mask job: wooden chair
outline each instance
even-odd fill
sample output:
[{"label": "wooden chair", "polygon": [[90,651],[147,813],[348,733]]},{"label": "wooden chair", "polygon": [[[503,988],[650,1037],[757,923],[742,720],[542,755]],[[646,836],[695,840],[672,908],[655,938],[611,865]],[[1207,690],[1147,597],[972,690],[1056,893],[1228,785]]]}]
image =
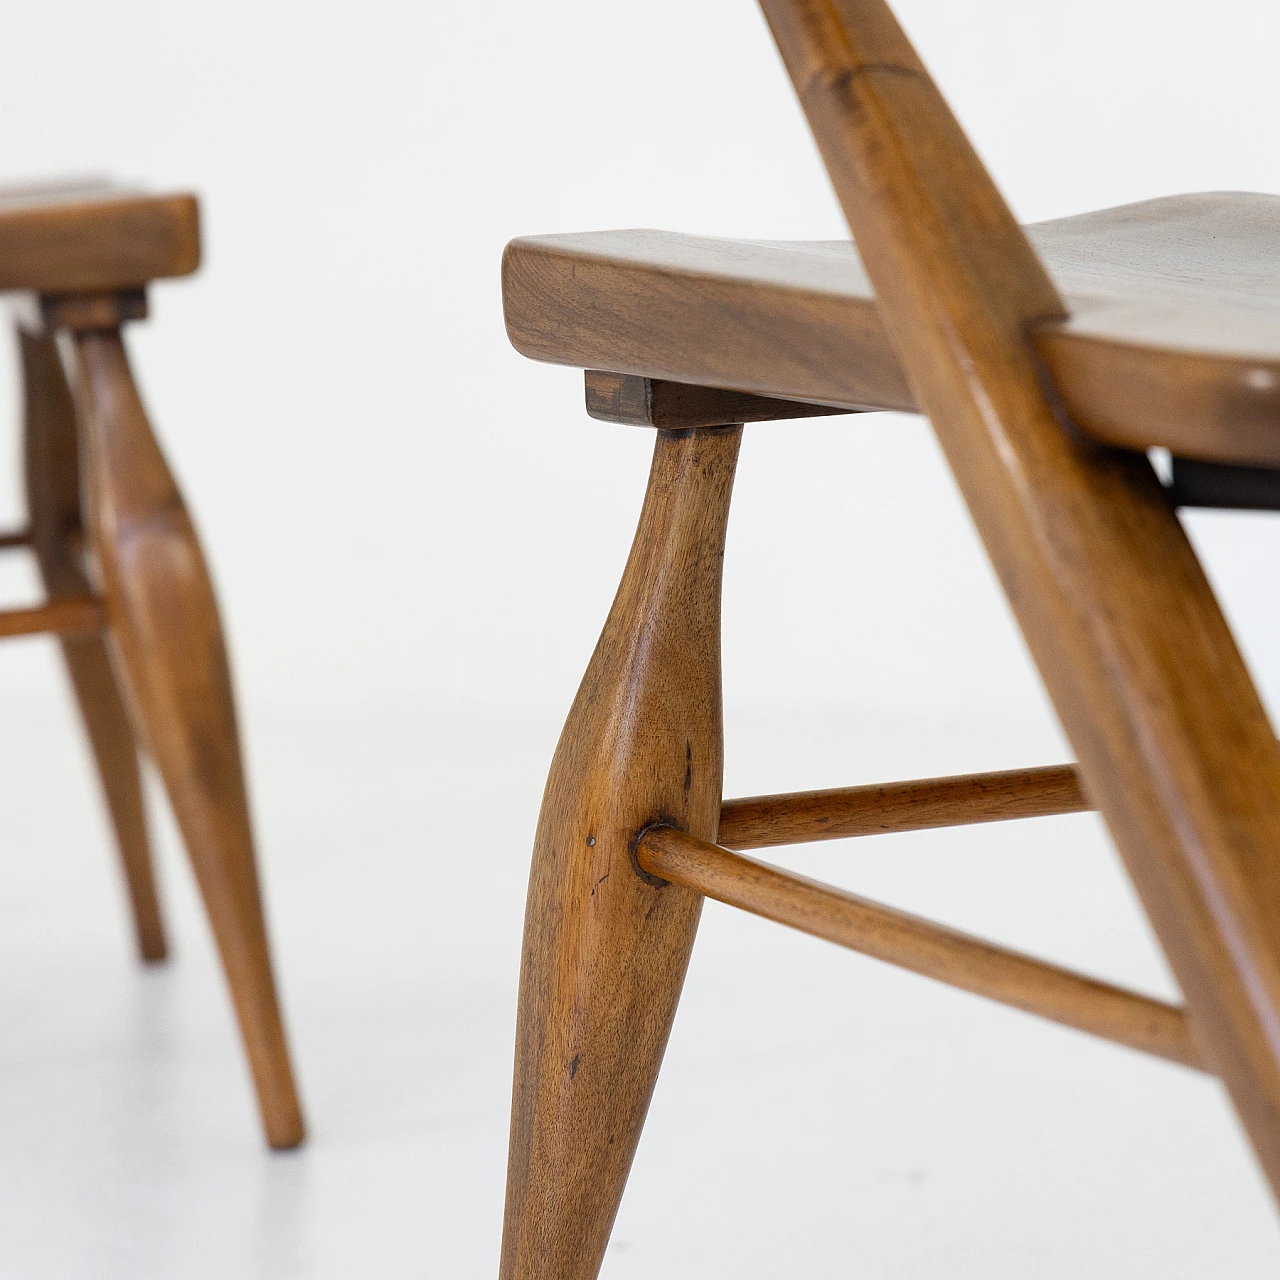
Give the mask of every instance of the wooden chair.
[{"label": "wooden chair", "polygon": [[200,257],[197,202],[192,195],[147,196],[95,183],[0,191],[0,289],[15,292],[25,403],[25,453],[29,527],[0,539],[0,547],[32,549],[47,591],[47,604],[0,613],[0,636],[56,632],[97,764],[120,852],[143,959],[156,962],[166,956],[166,938],[152,874],[137,754],[144,746],[163,778],[204,899],[233,996],[269,1143],[283,1149],[303,1141],[304,1128],[275,991],[261,902],[227,658],[210,577],[181,493],[155,440],[131,374],[121,331],[124,322],[145,318],[147,283],[194,272]]},{"label": "wooden chair", "polygon": [[[597,1275],[672,1021],[705,895],[944,981],[1223,1078],[1273,1187],[1280,1188],[1280,748],[1174,507],[1180,504],[1277,506],[1280,469],[1280,198],[1255,195],[1186,195],[1020,229],[883,0],[761,0],[858,245],[722,242],[648,231],[517,239],[504,254],[504,302],[511,341],[530,357],[588,368],[587,408],[596,417],[658,428],[650,481],[630,559],[551,766],[533,857],[522,965],[502,1277],[577,1280]],[[723,801],[719,650],[720,566],[742,422],[877,408],[918,410],[930,417],[1078,757],[1078,766]],[[1084,977],[774,868],[738,852],[772,845],[1096,808],[1103,814],[1186,997],[1186,1010]],[[1172,450],[1174,485],[1162,486],[1144,450]]]}]

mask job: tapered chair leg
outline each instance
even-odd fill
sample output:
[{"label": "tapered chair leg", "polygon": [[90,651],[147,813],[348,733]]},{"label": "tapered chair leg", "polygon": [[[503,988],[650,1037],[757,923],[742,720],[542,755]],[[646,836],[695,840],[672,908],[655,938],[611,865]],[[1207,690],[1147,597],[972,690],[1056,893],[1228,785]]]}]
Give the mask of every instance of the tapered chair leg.
[{"label": "tapered chair leg", "polygon": [[[26,486],[32,546],[49,599],[83,594],[89,589],[77,548],[82,539],[78,457],[74,405],[53,338],[18,330],[25,399],[25,442]],[[131,905],[140,955],[148,962],[163,959],[167,953],[165,930],[155,885],[135,737],[103,640],[97,635],[62,636],[61,648],[98,771],[116,839]]]},{"label": "tapered chair leg", "polygon": [[590,1280],[598,1272],[665,1049],[701,911],[701,896],[676,886],[653,883],[635,865],[632,843],[638,832],[658,819],[714,840],[720,805],[723,755],[719,644],[720,583],[727,516],[741,427],[659,432],[645,504],[622,583],[561,737],[549,776],[534,847],[522,961],[507,1200],[501,1270],[503,1280]]},{"label": "tapered chair leg", "polygon": [[153,435],[131,375],[119,329],[81,330],[68,334],[80,425],[87,513],[105,597],[110,632],[150,754],[161,772],[203,896],[234,1000],[270,1145],[280,1148],[295,1146],[304,1138],[304,1125],[276,994],[261,903],[229,669],[213,591],[201,549],[179,491]]}]

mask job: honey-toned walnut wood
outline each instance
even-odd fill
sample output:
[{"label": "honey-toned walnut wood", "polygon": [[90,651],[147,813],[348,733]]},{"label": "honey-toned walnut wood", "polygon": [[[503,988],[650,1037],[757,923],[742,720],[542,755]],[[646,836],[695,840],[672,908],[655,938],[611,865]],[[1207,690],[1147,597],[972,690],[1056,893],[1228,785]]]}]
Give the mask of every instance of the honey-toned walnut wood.
[{"label": "honey-toned walnut wood", "polygon": [[[274,1147],[295,1146],[305,1134],[270,969],[226,658],[208,574],[185,507],[153,437],[128,369],[118,326],[147,315],[146,285],[152,280],[191,273],[200,258],[198,209],[190,194],[152,196],[91,180],[0,190],[0,289],[11,292],[19,327],[26,396],[26,460],[30,529],[5,536],[0,547],[29,545],[35,553],[50,601],[43,606],[0,614],[0,636],[42,630],[58,632],[115,829],[144,959],[163,958],[167,946],[149,856],[136,733],[145,733],[169,793],[203,893],[235,1001],[269,1140]],[[70,340],[63,355],[76,373],[76,406],[53,336]],[[81,519],[81,480],[91,519]]]},{"label": "honey-toned walnut wood", "polygon": [[1206,1060],[1224,1079],[1273,1188],[1280,1188],[1280,753],[1259,698],[1194,553],[1146,459],[1086,445],[1064,428],[1050,403],[1027,329],[1065,317],[1064,301],[882,0],[761,0],[859,248],[888,334],[913,387],[915,402],[929,415],[1080,762],[1081,780],[1105,817],[1181,986]]},{"label": "honey-toned walnut wood", "polygon": [[644,1119],[680,993],[703,898],[678,887],[656,888],[635,872],[630,844],[635,831],[660,818],[714,840],[721,799],[722,747],[719,628],[720,585],[727,515],[741,427],[658,433],[645,505],[620,587],[557,748],[546,790],[533,854],[521,976],[511,1136],[501,1274],[504,1280],[581,1280],[597,1273]]},{"label": "honey-toned walnut wood", "polygon": [[92,595],[66,596],[39,606],[0,611],[0,638],[45,633],[72,635],[83,633],[96,633],[102,629],[104,616],[100,601]]},{"label": "honey-toned walnut wood", "polygon": [[152,280],[191,274],[200,263],[199,208],[194,194],[150,194],[97,182],[87,182],[0,189],[0,291],[29,291],[43,295],[106,293],[137,288]]},{"label": "honey-toned walnut wood", "polygon": [[1205,1069],[1184,1012],[1177,1007],[1035,959],[836,888],[788,872],[667,826],[649,828],[637,842],[636,855],[640,868],[652,876],[927,977],[1105,1039],[1197,1069]]},{"label": "honey-toned walnut wood", "polygon": [[732,799],[721,804],[718,843],[729,849],[744,850],[887,833],[1075,813],[1093,808],[1082,792],[1074,766],[1055,766]]},{"label": "honey-toned walnut wood", "polygon": [[585,370],[586,413],[595,419],[632,425],[671,429],[718,426],[728,422],[742,423],[850,413],[847,409],[766,398],[744,393],[595,370]]},{"label": "honey-toned walnut wood", "polygon": [[[79,553],[84,533],[81,511],[79,454],[74,405],[54,339],[18,330],[24,398],[24,457],[30,540],[48,597],[56,601],[88,596],[91,590]],[[113,828],[131,906],[139,952],[145,961],[157,961],[167,956],[166,936],[155,883],[135,738],[102,635],[60,635],[60,646],[94,759]],[[104,621],[101,606],[95,601],[95,631]]]},{"label": "honey-toned walnut wood", "polygon": [[[1033,342],[1070,417],[1083,432],[1126,448],[1168,447],[1180,455],[1227,462],[1280,464],[1280,196],[1238,193],[1181,195],[1057,220],[1026,229],[1072,314],[1033,322]],[[539,360],[850,408],[914,409],[918,406],[880,316],[868,273],[852,243],[732,241],[646,230],[526,237],[511,242],[503,258],[503,298],[509,337],[520,352]]]},{"label": "honey-toned walnut wood", "polygon": [[253,1075],[268,1141],[277,1148],[296,1146],[305,1134],[274,984],[260,894],[228,664],[214,596],[201,548],[179,491],[153,435],[131,374],[119,330],[107,329],[64,334],[78,412],[88,522],[102,583],[111,637],[150,756],[159,768],[195,871],[229,983]]}]

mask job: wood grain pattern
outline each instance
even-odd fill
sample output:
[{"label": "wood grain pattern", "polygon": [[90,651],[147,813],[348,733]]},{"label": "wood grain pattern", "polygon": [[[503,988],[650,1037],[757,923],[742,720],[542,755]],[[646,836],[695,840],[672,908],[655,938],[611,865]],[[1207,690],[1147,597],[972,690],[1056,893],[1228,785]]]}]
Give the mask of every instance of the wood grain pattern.
[{"label": "wood grain pattern", "polygon": [[215,599],[202,551],[180,493],[154,437],[130,371],[118,329],[78,331],[66,335],[80,425],[88,521],[101,577],[112,642],[151,756],[161,773],[205,903],[234,1001],[270,1145],[280,1148],[298,1145],[305,1133],[274,983],[262,908],[229,670]]},{"label": "wood grain pattern", "polygon": [[725,800],[720,813],[718,844],[730,849],[744,850],[844,838],[1080,812],[1092,808],[1081,789],[1075,768],[1069,765],[1056,766]]},{"label": "wood grain pattern", "polygon": [[[1026,231],[1071,314],[1031,318],[1032,341],[1072,422],[1092,437],[1130,449],[1161,445],[1189,458],[1280,465],[1280,196],[1212,192],[1172,197],[1031,226]],[[520,238],[508,245],[503,262],[503,298],[509,336],[517,349],[533,359],[834,406],[907,410],[919,407],[876,305],[871,278],[851,242],[741,242],[639,229]]]},{"label": "wood grain pattern", "polygon": [[1267,717],[1195,555],[1145,458],[1094,448],[1065,431],[1049,403],[1027,329],[1065,316],[1062,298],[885,5],[878,0],[762,0],[767,16],[872,280],[885,329],[912,384],[915,402],[929,415],[1080,761],[1081,777],[1107,822],[1182,987],[1206,1061],[1224,1078],[1272,1186],[1280,1188],[1280,754]]},{"label": "wood grain pattern", "polygon": [[507,1198],[501,1269],[502,1280],[582,1280],[597,1274],[671,1027],[701,909],[701,896],[676,887],[657,888],[635,873],[631,837],[659,818],[714,839],[721,797],[722,751],[719,630],[720,584],[728,508],[741,428],[726,428],[658,433],[647,495],[621,585],[561,737],[547,785],[533,856],[522,963]]},{"label": "wood grain pattern", "polygon": [[646,873],[744,910],[927,977],[1099,1037],[1196,1069],[1205,1069],[1184,1012],[1177,1007],[1032,958],[842,890],[788,872],[669,827],[649,829],[637,843],[637,862]]},{"label": "wood grain pattern", "polygon": [[[83,540],[78,442],[74,403],[53,338],[18,331],[24,400],[24,456],[30,539],[47,595],[56,603],[90,596],[91,590],[78,549]],[[115,836],[132,912],[137,946],[143,961],[159,961],[168,954],[165,930],[155,882],[135,737],[103,636],[94,634],[64,634],[60,635],[60,647],[94,760]],[[95,601],[93,631],[99,631],[105,620],[100,603]]]}]

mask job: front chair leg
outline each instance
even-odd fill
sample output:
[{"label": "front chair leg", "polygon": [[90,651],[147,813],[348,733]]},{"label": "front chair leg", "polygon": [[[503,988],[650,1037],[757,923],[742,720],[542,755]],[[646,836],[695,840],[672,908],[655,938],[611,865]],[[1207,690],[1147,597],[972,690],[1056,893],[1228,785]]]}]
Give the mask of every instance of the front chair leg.
[{"label": "front chair leg", "polygon": [[548,779],[533,855],[524,938],[501,1280],[589,1280],[597,1275],[641,1130],[672,1023],[701,911],[700,895],[644,877],[634,862],[633,840],[646,825],[661,820],[708,839],[715,837],[720,807],[723,751],[720,682],[720,590],[725,531],[741,426],[658,432],[649,485],[633,547],[614,603],[560,739]]},{"label": "front chair leg", "polygon": [[103,585],[109,627],[152,757],[159,768],[196,874],[230,986],[256,1087],[268,1142],[277,1149],[295,1146],[304,1138],[304,1127],[275,989],[263,916],[228,664],[212,586],[197,537],[179,491],[153,435],[131,374],[118,327],[72,331],[67,336],[82,435],[83,479],[93,547]]},{"label": "front chair leg", "polygon": [[[78,450],[74,405],[53,337],[18,330],[25,403],[24,455],[31,544],[49,600],[87,593],[89,586],[74,542],[81,538]],[[97,767],[116,838],[132,908],[139,951],[146,961],[162,960],[167,953],[164,925],[155,885],[135,737],[102,637],[97,635],[60,636],[60,645]]]}]

